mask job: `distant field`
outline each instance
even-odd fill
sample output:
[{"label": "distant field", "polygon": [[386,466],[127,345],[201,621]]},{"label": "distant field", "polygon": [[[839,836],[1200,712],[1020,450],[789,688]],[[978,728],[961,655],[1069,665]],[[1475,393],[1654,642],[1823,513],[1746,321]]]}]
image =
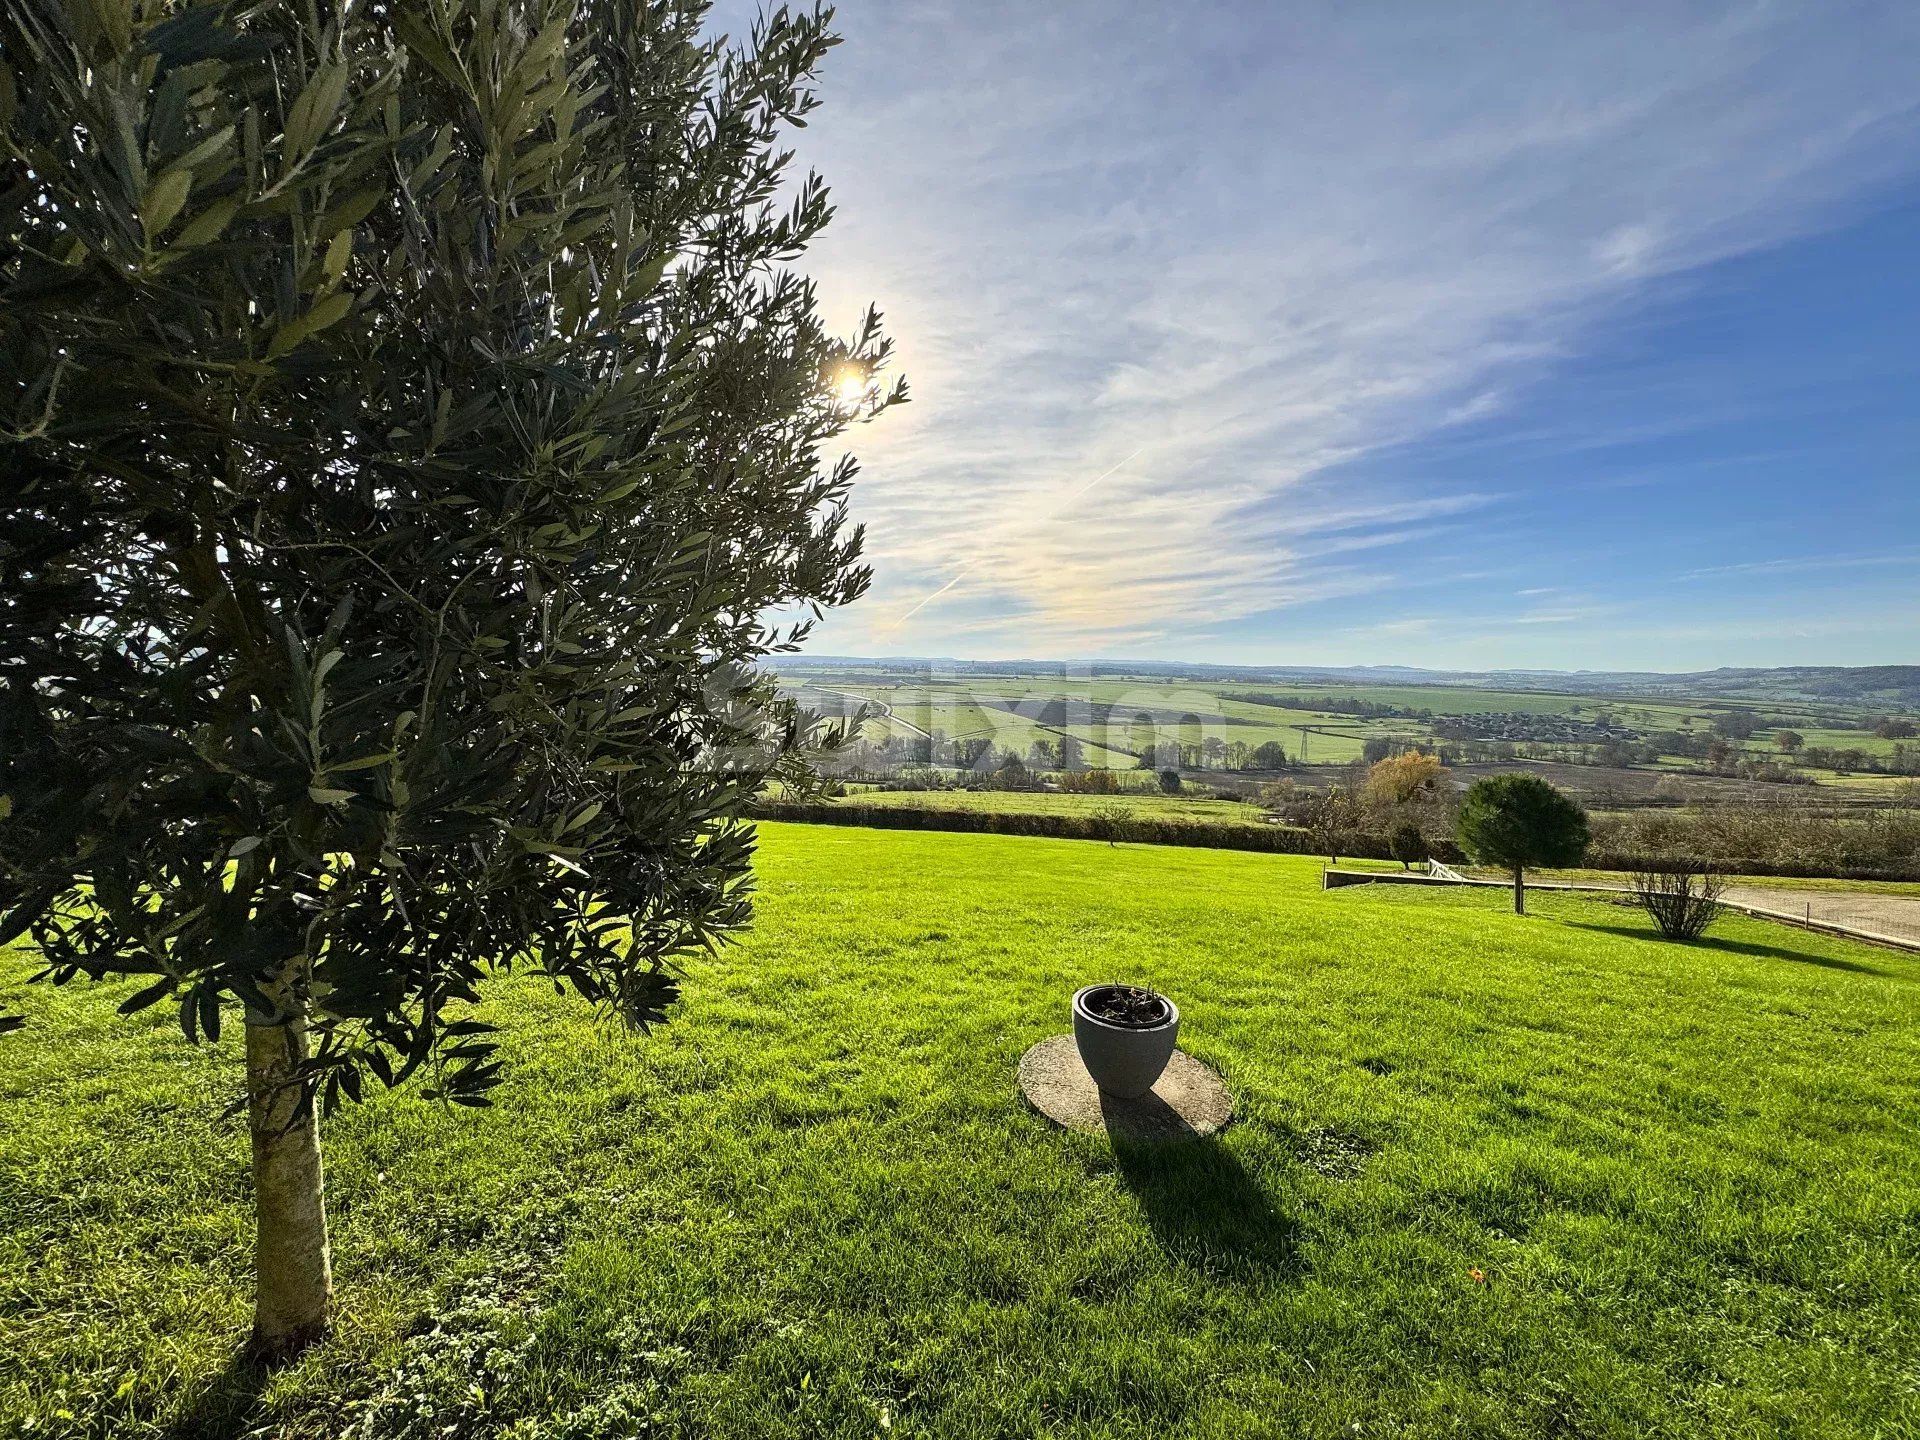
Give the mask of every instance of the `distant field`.
[{"label": "distant field", "polygon": [[[1828,729],[1798,729],[1808,747],[1829,748],[1840,750],[1858,750],[1872,756],[1885,756],[1891,754],[1898,742],[1878,736],[1871,731]],[[1756,736],[1753,743],[1762,749],[1774,750],[1770,736]],[[1910,747],[1918,742],[1910,740],[1906,742]]]},{"label": "distant field", "polygon": [[[857,697],[893,713],[868,725],[868,738],[935,732],[949,739],[984,738],[1019,753],[1068,733],[1090,747],[1089,764],[1127,770],[1139,764],[1132,753],[1154,743],[1280,743],[1294,762],[1341,764],[1360,758],[1368,739],[1391,738],[1433,745],[1451,743],[1434,735],[1435,719],[1467,721],[1470,735],[1542,746],[1563,744],[1551,733],[1556,726],[1596,744],[1596,716],[1644,736],[1672,730],[1707,737],[1717,719],[1740,711],[1761,726],[1742,748],[1756,760],[1783,760],[1771,737],[1777,729],[1794,728],[1811,748],[1857,749],[1871,756],[1890,756],[1895,742],[1839,724],[1878,712],[1825,702],[1735,703],[1445,686],[1189,681],[1152,677],[1083,677],[969,672],[964,678],[839,670],[810,673],[798,666],[787,672],[789,683],[817,686],[822,696]],[[1806,770],[1819,783],[1871,790],[1892,778]],[[1670,755],[1640,773],[1663,769],[1697,773],[1700,760]],[[1391,708],[1430,715],[1355,715],[1326,704]],[[832,698],[827,708],[854,701]]]},{"label": "distant field", "polygon": [[[1264,692],[1309,699],[1334,696],[1412,710],[1429,709],[1440,715],[1500,711],[1549,715],[1590,712],[1611,707],[1612,701],[1589,695],[1563,695],[1531,691],[1509,691],[1437,686],[1341,686],[1329,684],[1269,684],[1262,682],[1246,682],[1219,687],[1222,693]],[[1673,708],[1657,702],[1633,702],[1650,713],[1664,713]]]},{"label": "distant field", "polygon": [[1920,782],[1916,777],[1869,774],[1834,775],[1822,772],[1819,782],[1820,789],[1834,789],[1872,797],[1907,793],[1908,789]]},{"label": "distant field", "polygon": [[865,701],[888,712],[868,721],[864,733],[871,739],[937,735],[948,741],[987,738],[998,748],[1024,752],[1037,742],[1057,743],[1063,733],[1073,735],[1087,747],[1086,762],[1096,768],[1129,769],[1138,767],[1137,757],[1101,743],[1108,737],[1089,726],[1048,726],[1006,707],[983,702],[980,696],[944,686],[845,684],[835,682],[802,694],[802,700],[825,713],[842,713],[841,705]]}]

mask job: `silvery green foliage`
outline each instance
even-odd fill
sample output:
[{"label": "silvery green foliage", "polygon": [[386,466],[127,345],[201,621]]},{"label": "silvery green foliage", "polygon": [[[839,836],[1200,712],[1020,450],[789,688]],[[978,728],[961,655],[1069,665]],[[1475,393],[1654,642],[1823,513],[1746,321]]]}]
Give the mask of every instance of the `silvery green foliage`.
[{"label": "silvery green foliage", "polygon": [[752,835],[738,808],[809,736],[751,665],[805,632],[762,620],[849,602],[868,582],[842,508],[854,467],[826,448],[850,424],[905,396],[901,386],[844,399],[888,358],[875,315],[848,341],[824,333],[810,284],[787,270],[831,214],[819,180],[791,176],[777,136],[814,106],[810,77],[832,40],[823,14],[772,13],[739,45],[705,37],[700,0],[465,0],[247,5],[156,0],[9,0],[0,23],[0,115],[6,163],[0,230],[0,936],[30,935],[52,977],[151,976],[125,1008],[174,1003],[188,1036],[212,1035],[236,1003],[267,1018],[306,1008],[316,1044],[310,1079],[328,1101],[427,1067],[440,1093],[477,1103],[497,1074],[486,1026],[458,1015],[489,968],[522,964],[644,1026],[674,997],[674,956],[717,941],[747,920]]}]

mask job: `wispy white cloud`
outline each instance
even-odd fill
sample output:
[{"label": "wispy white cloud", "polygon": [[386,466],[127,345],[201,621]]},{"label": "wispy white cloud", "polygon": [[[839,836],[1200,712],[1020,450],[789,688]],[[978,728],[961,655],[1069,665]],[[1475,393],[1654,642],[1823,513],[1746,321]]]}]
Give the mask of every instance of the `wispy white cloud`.
[{"label": "wispy white cloud", "polygon": [[[823,111],[801,146],[834,185],[842,214],[813,267],[836,308],[875,300],[886,309],[917,399],[857,438],[867,468],[855,495],[878,578],[869,598],[822,629],[821,649],[1090,651],[1407,583],[1433,530],[1499,504],[1484,488],[1435,494],[1358,485],[1356,461],[1498,413],[1519,388],[1579,349],[1597,321],[1654,280],[1827,225],[1915,164],[1920,7],[1781,5],[1725,7],[1170,7],[956,2],[846,6]],[[1097,488],[1061,504],[1088,477],[1111,471]]]},{"label": "wispy white cloud", "polygon": [[1793,557],[1781,557],[1698,568],[1683,572],[1678,578],[1689,581],[1738,576],[1810,572],[1826,570],[1920,565],[1920,548],[1909,547],[1895,552]]}]

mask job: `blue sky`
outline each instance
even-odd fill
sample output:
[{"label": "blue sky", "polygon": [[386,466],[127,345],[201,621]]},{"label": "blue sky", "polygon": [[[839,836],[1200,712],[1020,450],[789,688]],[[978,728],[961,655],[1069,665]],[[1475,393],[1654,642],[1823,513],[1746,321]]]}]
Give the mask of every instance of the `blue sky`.
[{"label": "blue sky", "polygon": [[1685,669],[1747,664],[1920,662],[1920,5],[1569,6],[849,2],[822,84],[826,103],[797,145],[832,185],[840,215],[808,265],[837,321],[871,299],[886,312],[915,401],[852,436],[865,467],[854,500],[877,576],[871,594],[820,627],[815,653],[1158,658],[1224,662]]}]

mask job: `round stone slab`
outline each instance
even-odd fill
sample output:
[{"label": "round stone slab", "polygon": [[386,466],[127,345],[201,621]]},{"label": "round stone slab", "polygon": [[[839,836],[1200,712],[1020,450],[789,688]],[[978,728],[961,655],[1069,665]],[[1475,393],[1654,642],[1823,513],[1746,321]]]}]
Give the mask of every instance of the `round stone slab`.
[{"label": "round stone slab", "polygon": [[1150,1093],[1137,1099],[1122,1099],[1101,1093],[1082,1063],[1072,1034],[1062,1034],[1044,1040],[1027,1051],[1019,1063],[1018,1076],[1021,1093],[1034,1110],[1063,1127],[1127,1141],[1168,1141],[1197,1139],[1214,1133],[1230,1122],[1234,1099],[1217,1072],[1178,1049]]}]

